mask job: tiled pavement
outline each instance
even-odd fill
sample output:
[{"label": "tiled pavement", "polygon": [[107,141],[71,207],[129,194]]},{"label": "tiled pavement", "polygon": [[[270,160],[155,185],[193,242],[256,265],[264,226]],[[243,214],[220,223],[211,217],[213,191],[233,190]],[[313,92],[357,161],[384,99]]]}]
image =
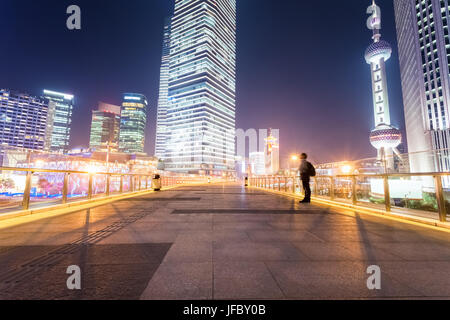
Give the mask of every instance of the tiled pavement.
[{"label": "tiled pavement", "polygon": [[[5,229],[0,229],[0,299],[273,299],[330,299],[450,297],[450,234],[382,218],[360,215],[349,216],[329,208],[298,204],[292,199],[251,189],[247,190],[236,184],[214,184],[209,186],[188,187],[117,202],[89,210],[46,219]],[[66,289],[66,270],[69,265],[79,265],[82,270],[82,290],[73,292]],[[366,283],[369,276],[366,272],[369,265],[378,265],[382,272],[382,289],[374,291],[368,290]]]}]

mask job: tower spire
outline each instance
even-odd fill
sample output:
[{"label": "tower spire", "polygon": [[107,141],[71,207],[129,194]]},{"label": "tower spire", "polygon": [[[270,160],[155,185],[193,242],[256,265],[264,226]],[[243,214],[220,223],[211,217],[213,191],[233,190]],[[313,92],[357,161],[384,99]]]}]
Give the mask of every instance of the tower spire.
[{"label": "tower spire", "polygon": [[376,42],[380,41],[381,36],[380,32],[381,26],[381,11],[374,0],[372,0],[372,5],[368,7],[367,12],[367,13],[372,15],[368,18],[368,20],[367,25],[369,29],[373,30],[373,38],[374,42]]}]

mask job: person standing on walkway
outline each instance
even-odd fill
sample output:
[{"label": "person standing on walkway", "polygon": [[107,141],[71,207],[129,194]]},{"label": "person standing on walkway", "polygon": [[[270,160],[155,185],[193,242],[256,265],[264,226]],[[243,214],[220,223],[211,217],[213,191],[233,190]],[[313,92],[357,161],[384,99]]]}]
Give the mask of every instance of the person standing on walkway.
[{"label": "person standing on walkway", "polygon": [[314,167],[311,163],[307,161],[308,156],[306,153],[302,153],[301,158],[301,163],[299,168],[300,176],[305,194],[305,196],[304,200],[300,201],[300,203],[310,203],[311,201],[311,194],[310,181],[311,177],[315,177],[316,176],[316,172]]}]

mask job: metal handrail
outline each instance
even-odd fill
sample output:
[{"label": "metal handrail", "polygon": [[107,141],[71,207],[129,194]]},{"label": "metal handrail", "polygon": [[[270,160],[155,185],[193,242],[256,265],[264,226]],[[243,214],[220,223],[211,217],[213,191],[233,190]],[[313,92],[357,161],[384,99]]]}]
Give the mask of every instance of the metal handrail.
[{"label": "metal handrail", "polygon": [[[104,193],[107,198],[111,193],[111,177],[120,177],[119,191],[117,192],[120,194],[132,193],[138,191],[150,190],[152,186],[148,179],[153,176],[153,174],[141,173],[129,173],[97,172],[66,170],[31,168],[0,167],[0,171],[21,172],[26,173],[25,187],[23,193],[22,208],[27,211],[30,207],[32,180],[33,175],[37,173],[59,173],[64,174],[61,198],[62,204],[66,204],[68,200],[69,188],[69,177],[72,175],[81,174],[89,176],[88,185],[88,191],[86,196],[88,200],[92,199],[94,195],[94,191],[93,186],[94,176],[106,176],[105,191]],[[164,187],[187,183],[200,182],[201,178],[206,179],[206,177],[174,176],[169,176],[161,175],[161,182]],[[124,177],[129,176],[129,186],[128,190],[124,192]]]},{"label": "metal handrail", "polygon": [[[387,212],[391,212],[391,198],[390,193],[389,178],[416,177],[429,177],[434,179],[435,187],[435,191],[439,215],[439,219],[442,223],[447,221],[447,213],[446,202],[442,182],[442,177],[450,177],[450,172],[433,172],[431,173],[397,173],[375,174],[357,174],[321,175],[312,178],[315,184],[314,195],[317,196],[317,181],[321,179],[330,179],[329,194],[330,200],[335,200],[335,193],[336,179],[341,178],[346,178],[351,181],[352,199],[352,203],[355,207],[358,203],[356,192],[357,182],[357,178],[383,178],[385,210]],[[278,191],[281,191],[281,181],[284,180],[285,186],[285,192],[287,192],[287,185],[291,179],[292,181],[292,193],[296,193],[297,182],[300,177],[296,176],[288,176],[273,175],[269,176],[254,176],[249,179],[250,185],[258,188],[275,190],[275,181],[278,181]],[[271,187],[271,181],[273,178],[273,184]],[[267,179],[269,179],[269,183],[267,186]]]},{"label": "metal handrail", "polygon": [[127,173],[101,172],[78,171],[70,170],[47,169],[33,168],[26,168],[6,167],[0,167],[0,171],[16,171],[23,172],[44,173],[60,173],[81,174],[85,174],[106,175],[112,175],[119,176],[123,175],[134,176],[152,176],[152,174]]},{"label": "metal handrail", "polygon": [[[381,178],[386,176],[393,177],[405,177],[428,176],[450,176],[450,172],[430,172],[428,173],[389,173],[383,174],[385,173],[377,174],[350,174],[328,175],[318,175],[313,178],[333,178],[354,177],[379,177]],[[252,176],[255,178],[285,177],[283,174],[282,176],[276,175],[263,175],[261,176]],[[289,178],[299,178],[299,176],[286,176]]]}]

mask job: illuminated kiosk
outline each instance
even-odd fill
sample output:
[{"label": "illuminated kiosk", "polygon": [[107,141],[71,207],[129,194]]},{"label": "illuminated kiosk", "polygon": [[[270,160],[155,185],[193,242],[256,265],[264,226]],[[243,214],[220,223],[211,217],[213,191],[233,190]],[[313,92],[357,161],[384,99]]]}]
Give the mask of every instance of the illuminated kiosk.
[{"label": "illuminated kiosk", "polygon": [[394,170],[394,153],[399,154],[397,147],[402,143],[402,136],[399,130],[391,125],[388,91],[386,73],[386,61],[390,59],[392,52],[392,48],[389,43],[381,39],[380,28],[381,30],[381,11],[374,1],[368,8],[366,13],[371,14],[367,22],[367,27],[373,31],[373,42],[367,49],[365,53],[365,59],[371,68],[374,114],[375,116],[375,128],[370,135],[370,143],[378,150],[378,159],[384,162],[386,170]]}]

